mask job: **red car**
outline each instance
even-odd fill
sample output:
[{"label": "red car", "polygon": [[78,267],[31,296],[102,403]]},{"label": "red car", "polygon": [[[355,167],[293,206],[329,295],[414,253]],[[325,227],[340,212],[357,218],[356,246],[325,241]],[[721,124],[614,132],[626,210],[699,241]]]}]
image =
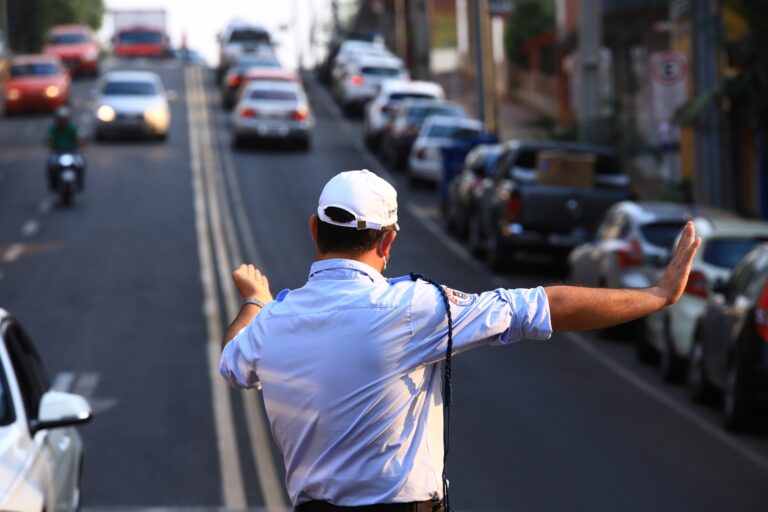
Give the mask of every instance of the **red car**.
[{"label": "red car", "polygon": [[168,48],[168,40],[167,36],[163,30],[158,28],[141,26],[124,27],[117,31],[113,37],[113,50],[116,57],[164,57]]},{"label": "red car", "polygon": [[82,25],[60,25],[52,28],[48,35],[44,53],[59,57],[67,68],[74,74],[86,74],[94,77],[98,74],[99,48],[90,27]]},{"label": "red car", "polygon": [[14,57],[11,61],[9,76],[4,85],[5,113],[10,114],[32,110],[43,110],[52,111],[68,103],[70,91],[70,78],[69,74],[59,58],[51,55],[27,55]]}]

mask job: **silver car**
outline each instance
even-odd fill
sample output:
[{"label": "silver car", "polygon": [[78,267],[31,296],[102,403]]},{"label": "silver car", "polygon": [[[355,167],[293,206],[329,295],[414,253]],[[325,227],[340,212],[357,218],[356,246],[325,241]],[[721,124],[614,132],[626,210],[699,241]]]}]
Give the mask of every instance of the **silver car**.
[{"label": "silver car", "polygon": [[305,151],[311,147],[311,131],[314,121],[305,92],[299,83],[284,81],[255,81],[248,84],[232,114],[233,142],[234,147],[242,147],[248,139],[278,139],[294,141]]},{"label": "silver car", "polygon": [[108,73],[99,81],[95,93],[96,107],[94,113],[95,120],[94,135],[97,140],[110,136],[125,135],[144,135],[165,140],[168,135],[171,117],[167,94],[160,78],[156,73],[148,71],[113,71]]}]

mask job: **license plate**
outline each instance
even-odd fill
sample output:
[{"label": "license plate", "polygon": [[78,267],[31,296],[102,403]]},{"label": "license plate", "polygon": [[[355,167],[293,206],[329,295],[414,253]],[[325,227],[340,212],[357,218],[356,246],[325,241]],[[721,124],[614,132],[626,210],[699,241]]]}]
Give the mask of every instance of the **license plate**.
[{"label": "license plate", "polygon": [[288,128],[278,125],[271,125],[263,124],[258,127],[259,134],[265,136],[269,135],[276,136],[286,136],[288,133]]},{"label": "license plate", "polygon": [[76,176],[75,172],[71,170],[64,170],[62,174],[62,180],[66,182],[72,182],[75,180]]}]

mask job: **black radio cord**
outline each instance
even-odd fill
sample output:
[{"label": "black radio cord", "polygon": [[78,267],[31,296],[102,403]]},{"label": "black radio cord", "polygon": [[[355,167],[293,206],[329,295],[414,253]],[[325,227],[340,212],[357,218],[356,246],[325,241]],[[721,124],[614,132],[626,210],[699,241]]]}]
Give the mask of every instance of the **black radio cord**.
[{"label": "black radio cord", "polygon": [[416,281],[420,279],[435,286],[442,297],[446,312],[448,331],[443,377],[443,400],[444,404],[443,409],[444,451],[442,476],[443,494],[443,499],[446,512],[451,512],[449,500],[449,494],[447,472],[447,461],[449,449],[450,429],[450,408],[452,401],[451,370],[453,339],[453,322],[449,299],[445,290],[439,283],[432,279],[426,278],[420,274],[414,273],[410,273],[410,277],[412,281]]}]

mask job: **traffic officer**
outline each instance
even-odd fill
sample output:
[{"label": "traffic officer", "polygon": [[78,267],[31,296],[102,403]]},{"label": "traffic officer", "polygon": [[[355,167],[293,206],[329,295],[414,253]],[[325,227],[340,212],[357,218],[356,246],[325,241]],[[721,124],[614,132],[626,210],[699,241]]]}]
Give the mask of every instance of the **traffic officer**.
[{"label": "traffic officer", "polygon": [[272,431],[284,459],[288,492],[296,511],[336,511],[358,506],[360,510],[412,511],[443,510],[443,392],[441,378],[450,329],[453,354],[485,345],[506,345],[522,339],[548,340],[552,332],[597,329],[633,320],[675,302],[683,291],[698,242],[691,222],[684,228],[678,248],[658,286],[632,290],[555,286],[526,289],[500,289],[472,295],[408,277],[389,279],[382,276],[398,233],[396,191],[389,183],[367,170],[342,172],[331,179],[323,188],[316,213],[309,218],[309,231],[316,246],[316,260],[311,267],[307,283],[299,289],[280,292],[274,301],[265,275],[251,265],[242,265],[231,275],[245,303],[225,335],[219,371],[236,388],[261,388]]}]

